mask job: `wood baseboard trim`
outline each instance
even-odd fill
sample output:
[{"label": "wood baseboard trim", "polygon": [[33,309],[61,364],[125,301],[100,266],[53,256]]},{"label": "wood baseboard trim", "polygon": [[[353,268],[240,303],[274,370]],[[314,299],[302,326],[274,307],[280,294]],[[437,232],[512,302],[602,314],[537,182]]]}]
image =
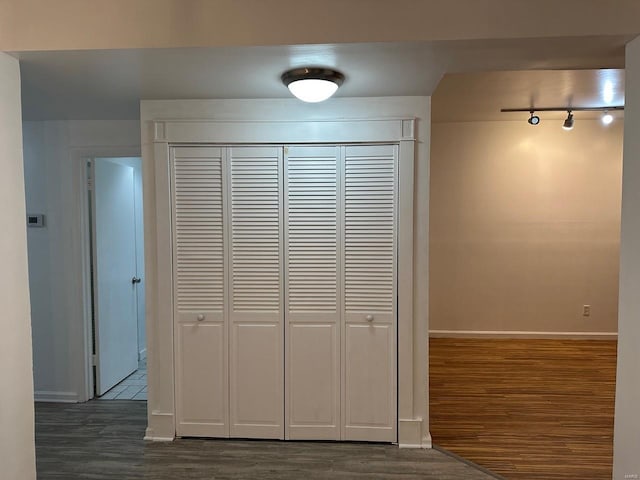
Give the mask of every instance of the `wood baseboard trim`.
[{"label": "wood baseboard trim", "polygon": [[175,437],[175,431],[174,414],[166,412],[153,411],[149,413],[147,430],[146,428],[144,440],[163,442],[173,441]]},{"label": "wood baseboard trim", "polygon": [[145,433],[144,440],[146,441],[159,442],[172,442],[174,441],[174,437],[159,436],[155,435],[152,429],[150,428],[146,428]]},{"label": "wood baseboard trim", "polygon": [[75,392],[68,392],[46,391],[34,391],[34,402],[59,403],[79,403],[79,395]]},{"label": "wood baseboard trim", "polygon": [[530,339],[580,339],[603,340],[617,340],[618,334],[614,332],[564,332],[522,331],[481,331],[459,330],[430,330],[429,333],[430,338],[517,338],[521,339],[525,338]]},{"label": "wood baseboard trim", "polygon": [[429,433],[427,433],[426,437],[422,437],[422,430],[424,421],[420,418],[414,419],[400,419],[398,423],[399,433],[398,444],[399,448],[405,448],[424,449],[431,448],[431,437]]}]

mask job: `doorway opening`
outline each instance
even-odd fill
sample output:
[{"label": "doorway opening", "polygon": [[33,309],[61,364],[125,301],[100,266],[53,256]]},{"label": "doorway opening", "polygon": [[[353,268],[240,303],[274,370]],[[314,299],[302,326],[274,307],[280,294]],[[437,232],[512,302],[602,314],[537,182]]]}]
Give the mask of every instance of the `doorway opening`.
[{"label": "doorway opening", "polygon": [[[583,69],[481,72],[445,75],[432,98],[429,224],[430,431],[435,444],[507,478],[546,478],[551,468],[556,479],[581,477],[587,469],[589,478],[607,479],[612,477],[617,335],[620,226],[623,141],[624,70]],[[599,107],[604,111],[578,111],[568,119],[567,107]],[[602,116],[606,107],[616,113],[614,119]],[[523,105],[525,112],[500,112]],[[540,435],[541,421],[550,435]]]},{"label": "doorway opening", "polygon": [[95,157],[87,159],[86,165],[87,179],[87,200],[90,283],[91,335],[89,341],[91,380],[91,397],[102,400],[147,400],[144,262],[144,247],[141,163],[140,157]]}]

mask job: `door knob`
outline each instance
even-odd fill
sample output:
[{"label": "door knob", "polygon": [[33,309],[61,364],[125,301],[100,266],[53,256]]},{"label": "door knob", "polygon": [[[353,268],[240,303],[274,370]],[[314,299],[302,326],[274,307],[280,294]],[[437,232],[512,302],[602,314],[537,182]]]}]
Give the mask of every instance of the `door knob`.
[{"label": "door knob", "polygon": [[141,279],[137,277],[134,276],[131,280],[132,285],[133,284],[137,284],[141,282]]},{"label": "door knob", "polygon": [[205,319],[205,315],[201,314],[197,315],[197,320],[199,321],[203,321]]},{"label": "door knob", "polygon": [[365,320],[369,322],[372,322],[374,320],[374,316],[369,314],[370,315],[366,315]]}]

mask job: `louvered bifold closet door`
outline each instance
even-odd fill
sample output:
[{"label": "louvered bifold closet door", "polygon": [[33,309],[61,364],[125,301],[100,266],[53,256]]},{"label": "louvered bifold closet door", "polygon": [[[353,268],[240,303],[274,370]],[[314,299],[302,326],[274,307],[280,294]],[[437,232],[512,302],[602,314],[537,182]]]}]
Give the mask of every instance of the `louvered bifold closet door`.
[{"label": "louvered bifold closet door", "polygon": [[225,275],[223,185],[225,171],[222,149],[214,147],[177,147],[171,149],[174,253],[173,259],[176,404],[176,432],[178,436],[224,437],[229,435],[228,412],[228,379],[227,356],[228,334],[225,319]]},{"label": "louvered bifold closet door", "polygon": [[285,149],[285,224],[286,320],[287,364],[286,368],[287,388],[287,439],[310,440],[317,439],[340,440],[340,319],[339,252],[340,246],[339,223],[341,203],[339,193],[339,146],[293,146]]},{"label": "louvered bifold closet door", "polygon": [[230,433],[231,437],[284,439],[284,336],[282,290],[282,147],[233,147],[229,149],[229,229],[228,234],[230,249],[229,267],[230,373]]},{"label": "louvered bifold closet door", "polygon": [[343,440],[379,441],[392,442],[397,441],[396,428],[396,242],[396,208],[397,146],[389,145],[371,146],[346,146],[344,151],[344,291],[343,390]]}]

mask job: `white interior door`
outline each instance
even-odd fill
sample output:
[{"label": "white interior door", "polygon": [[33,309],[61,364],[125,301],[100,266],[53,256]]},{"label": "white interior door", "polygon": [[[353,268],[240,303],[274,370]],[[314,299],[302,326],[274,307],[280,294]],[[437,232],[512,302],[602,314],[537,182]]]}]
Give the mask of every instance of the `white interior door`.
[{"label": "white interior door", "polygon": [[98,396],[102,395],[137,369],[138,361],[137,334],[137,316],[135,306],[135,285],[132,280],[136,273],[135,232],[134,168],[103,159],[93,161],[93,215],[94,297],[96,360],[96,392]]},{"label": "white interior door", "polygon": [[282,217],[282,147],[233,147],[228,149],[229,180],[228,215],[229,263],[230,387],[229,391],[230,411],[230,437],[284,439],[284,334],[282,300],[282,243],[281,239]]},{"label": "white interior door", "polygon": [[343,172],[344,194],[344,308],[342,373],[343,377],[342,395],[343,440],[394,442],[397,438],[396,429],[397,422],[396,323],[396,207],[397,146],[389,145],[344,147],[344,168]]},{"label": "white interior door", "polygon": [[315,440],[340,440],[340,325],[341,313],[340,234],[341,202],[339,183],[339,146],[290,146],[285,149],[285,213],[286,335],[287,353],[286,357],[287,439]]},{"label": "white interior door", "polygon": [[228,410],[228,329],[225,304],[226,292],[224,177],[226,169],[223,160],[223,149],[216,147],[181,147],[172,149],[173,190],[174,278],[174,296],[176,407],[176,432],[179,436],[229,437]]},{"label": "white interior door", "polygon": [[394,442],[397,438],[396,387],[396,205],[397,147],[392,145],[358,146],[308,146],[173,147],[174,296],[177,434],[183,436],[349,440]]}]

